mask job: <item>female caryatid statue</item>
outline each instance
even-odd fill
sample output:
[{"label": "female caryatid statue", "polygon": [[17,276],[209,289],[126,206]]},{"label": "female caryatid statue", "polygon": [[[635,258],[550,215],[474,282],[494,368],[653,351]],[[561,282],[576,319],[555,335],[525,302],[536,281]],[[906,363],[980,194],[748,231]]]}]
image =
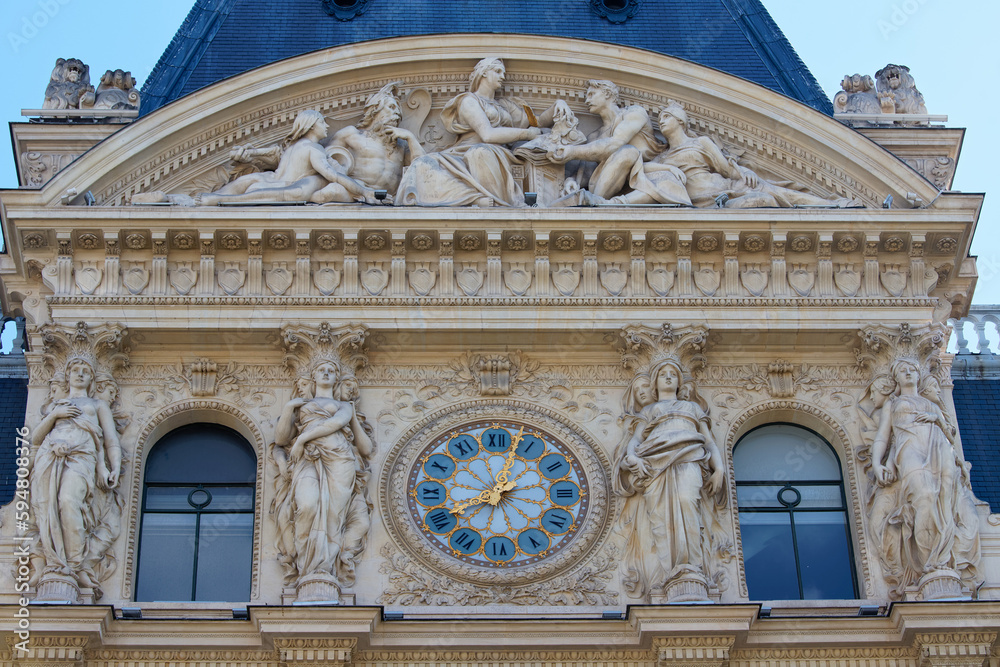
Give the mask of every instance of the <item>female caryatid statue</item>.
[{"label": "female caryatid statue", "polygon": [[274,455],[279,471],[272,511],[278,530],[278,549],[286,574],[286,584],[297,587],[299,600],[336,600],[343,588],[353,584],[356,559],[364,548],[370,525],[371,504],[368,498],[369,460],[373,451],[373,444],[364,418],[356,412],[357,385],[353,378],[341,378],[337,363],[322,360],[313,365],[310,375],[299,382],[296,396],[285,405],[276,427]]},{"label": "female caryatid statue", "polygon": [[[895,598],[901,596],[907,587],[917,585],[927,597],[924,585],[932,579],[960,579],[966,587],[974,589],[983,581],[977,571],[980,555],[977,516],[966,465],[955,449],[955,429],[942,409],[939,384],[932,376],[922,374],[917,361],[903,358],[892,363],[888,379],[895,385],[883,399],[878,417],[878,426],[871,451],[874,486],[870,501],[871,531],[878,541],[880,556]],[[942,591],[948,597],[958,594],[957,583],[950,592]]]},{"label": "female caryatid statue", "polygon": [[[502,60],[488,57],[478,62],[470,76],[470,90],[450,100],[441,112],[442,122],[446,130],[458,136],[456,143],[445,150],[424,155],[414,160],[404,175],[395,198],[396,204],[440,206],[524,206],[523,190],[513,177],[513,165],[518,161],[505,144],[534,139],[542,133],[537,127],[530,127],[527,112],[517,102],[510,100],[497,100],[495,96],[504,79],[505,69]],[[538,121],[551,123],[551,108]]]},{"label": "female caryatid statue", "polygon": [[668,601],[707,600],[710,588],[719,588],[723,574],[718,562],[723,553],[722,528],[715,516],[716,498],[721,498],[724,482],[722,458],[709,428],[709,417],[691,383],[684,381],[681,366],[671,359],[653,362],[648,373],[638,375],[627,392],[624,421],[628,437],[616,453],[613,482],[617,494],[627,497],[619,524],[627,539],[624,557],[625,585],[633,597],[653,596]]},{"label": "female caryatid statue", "polygon": [[115,491],[118,485],[122,455],[116,424],[108,401],[97,396],[97,374],[94,361],[82,358],[70,358],[66,365],[63,377],[56,376],[53,385],[57,394],[43,409],[44,418],[32,432],[32,442],[36,448],[30,476],[30,495],[34,520],[38,530],[34,578],[38,583],[39,599],[70,598],[79,596],[70,589],[93,589],[96,597],[101,597],[99,583],[113,568],[114,560],[107,551],[119,532],[121,505]]}]

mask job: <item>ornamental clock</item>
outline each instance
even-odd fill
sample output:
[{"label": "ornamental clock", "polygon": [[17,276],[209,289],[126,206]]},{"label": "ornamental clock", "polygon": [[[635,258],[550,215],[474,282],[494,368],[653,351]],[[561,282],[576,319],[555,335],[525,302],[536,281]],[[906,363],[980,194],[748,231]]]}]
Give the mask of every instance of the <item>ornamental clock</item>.
[{"label": "ornamental clock", "polygon": [[558,552],[578,531],[587,516],[589,504],[587,479],[580,463],[570,450],[550,434],[539,428],[512,420],[484,420],[463,425],[437,438],[423,449],[412,468],[408,480],[408,506],[412,518],[433,545],[445,554],[469,564],[494,568],[533,564]]},{"label": "ornamental clock", "polygon": [[611,468],[602,447],[560,414],[534,403],[511,398],[481,400],[433,413],[401,435],[386,457],[381,482],[383,518],[392,544],[423,566],[444,575],[443,581],[465,582],[483,586],[520,586],[544,580],[574,568],[597,552],[610,531],[613,498],[607,471]]}]

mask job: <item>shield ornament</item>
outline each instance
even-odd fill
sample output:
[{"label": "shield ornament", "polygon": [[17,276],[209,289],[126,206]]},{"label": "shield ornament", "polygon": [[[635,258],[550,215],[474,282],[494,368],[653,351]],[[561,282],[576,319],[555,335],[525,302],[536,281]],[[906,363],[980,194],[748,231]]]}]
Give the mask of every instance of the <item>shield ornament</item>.
[{"label": "shield ornament", "polygon": [[661,297],[665,297],[673,286],[675,278],[674,271],[667,268],[667,264],[663,263],[652,263],[648,265],[646,275],[648,284],[655,294]]},{"label": "shield ornament", "polygon": [[788,274],[788,280],[789,284],[798,295],[802,297],[808,296],[815,282],[815,275],[809,270],[805,264],[793,264],[792,269]]},{"label": "shield ornament", "polygon": [[293,279],[293,275],[287,268],[287,263],[283,262],[275,262],[269,270],[265,272],[265,283],[274,295],[281,295],[291,286]]},{"label": "shield ornament", "polygon": [[320,293],[324,296],[330,296],[339,285],[341,280],[341,274],[335,267],[334,262],[319,262],[313,274],[313,280],[314,284]]},{"label": "shield ornament", "polygon": [[379,295],[385,288],[388,282],[388,273],[384,268],[384,262],[378,261],[368,262],[368,266],[361,276],[361,282],[366,291],[373,296]]},{"label": "shield ornament", "polygon": [[467,296],[474,296],[483,285],[484,278],[484,274],[478,270],[476,262],[463,262],[460,270],[456,272],[456,281],[463,293]]},{"label": "shield ornament", "polygon": [[752,296],[758,297],[762,295],[768,284],[768,273],[761,269],[761,264],[757,263],[747,263],[741,275],[741,279],[744,286]]},{"label": "shield ornament", "polygon": [[181,295],[187,295],[196,283],[198,278],[197,273],[193,270],[191,262],[178,262],[170,272],[169,279],[171,286]]},{"label": "shield ornament", "polygon": [[834,275],[834,281],[839,290],[847,297],[854,297],[860,288],[861,282],[861,277],[860,272],[856,271],[853,264],[839,264],[838,269]]},{"label": "shield ornament", "polygon": [[882,284],[892,297],[897,297],[901,296],[906,286],[906,274],[900,270],[900,264],[889,264],[880,276]]},{"label": "shield ornament", "polygon": [[233,295],[243,286],[246,276],[246,272],[241,270],[238,262],[225,262],[224,267],[218,274],[218,281],[220,286],[226,294]]},{"label": "shield ornament", "polygon": [[720,285],[721,281],[721,274],[714,270],[714,263],[702,263],[700,269],[693,273],[694,283],[702,293],[709,297],[714,296]]},{"label": "shield ornament", "polygon": [[511,263],[508,269],[504,274],[504,280],[506,285],[515,296],[523,296],[530,286],[532,279],[532,274],[528,263]]},{"label": "shield ornament", "polygon": [[129,293],[136,295],[142,292],[148,284],[150,276],[149,272],[144,262],[127,262],[125,268],[122,272],[122,281]]},{"label": "shield ornament", "polygon": [[409,273],[409,279],[410,285],[417,295],[422,296],[426,296],[434,286],[436,281],[436,272],[432,270],[430,262],[416,262],[413,269]]},{"label": "shield ornament", "polygon": [[81,292],[88,295],[93,294],[101,283],[103,276],[103,270],[98,267],[95,261],[85,261],[80,268],[76,269],[75,274],[76,283]]},{"label": "shield ornament", "polygon": [[580,282],[580,272],[574,269],[574,264],[567,262],[557,263],[557,269],[552,274],[552,281],[561,295],[566,296],[571,296]]},{"label": "shield ornament", "polygon": [[609,293],[613,296],[619,296],[624,289],[627,283],[628,276],[627,272],[623,270],[621,263],[606,263],[604,270],[600,274],[600,282]]}]

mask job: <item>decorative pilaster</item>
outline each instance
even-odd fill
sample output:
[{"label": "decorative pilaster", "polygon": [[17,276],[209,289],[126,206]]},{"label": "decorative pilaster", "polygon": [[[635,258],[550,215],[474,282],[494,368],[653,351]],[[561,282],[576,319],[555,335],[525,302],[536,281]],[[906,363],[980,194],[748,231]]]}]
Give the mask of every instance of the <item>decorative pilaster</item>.
[{"label": "decorative pilaster", "polygon": [[[913,234],[911,238],[910,249],[910,271],[911,293],[913,297],[927,297],[930,288],[932,289],[934,285],[929,285],[925,280],[927,273],[924,258],[924,252],[926,237],[924,234]],[[933,279],[936,286],[936,272]]]},{"label": "decorative pilaster", "polygon": [[253,296],[261,295],[263,291],[262,241],[262,232],[248,232],[248,265],[246,283],[246,293]]},{"label": "decorative pilaster", "polygon": [[438,293],[442,296],[450,296],[454,294],[454,266],[453,262],[454,250],[453,232],[441,232],[439,235],[439,260]]},{"label": "decorative pilaster", "polygon": [[830,297],[835,295],[835,290],[833,272],[832,254],[833,234],[820,234],[817,249],[817,284],[818,296],[823,297]]},{"label": "decorative pilaster", "polygon": [[632,232],[630,252],[631,258],[631,292],[632,296],[645,296],[648,294],[646,278],[646,265],[645,258],[646,236],[644,232]]},{"label": "decorative pilaster", "polygon": [[309,232],[295,232],[296,248],[296,254],[295,275],[293,289],[293,294],[305,296],[311,294],[311,245],[309,237]]},{"label": "decorative pilaster", "polygon": [[105,245],[104,286],[104,294],[108,296],[115,296],[119,293],[121,276],[120,269],[120,252],[121,250],[117,234],[112,232],[106,232],[104,240]]},{"label": "decorative pilaster", "polygon": [[486,296],[500,296],[504,295],[501,254],[501,241],[502,233],[497,231],[489,231],[487,237]]},{"label": "decorative pilaster", "polygon": [[405,296],[409,295],[407,284],[406,271],[406,264],[405,233],[399,233],[393,232],[391,239],[390,288],[390,296]]},{"label": "decorative pilaster", "polygon": [[693,234],[689,233],[678,233],[677,246],[677,280],[678,296],[692,296],[694,292],[691,258]]},{"label": "decorative pilaster", "polygon": [[723,277],[725,294],[728,296],[742,296],[743,292],[740,285],[739,270],[739,265],[737,255],[739,243],[739,233],[726,233],[724,243],[724,273]]},{"label": "decorative pilaster", "polygon": [[537,232],[535,239],[535,284],[534,288],[536,296],[547,296],[551,294],[550,285],[551,287],[549,252],[549,238],[541,232]]},{"label": "decorative pilaster", "polygon": [[351,296],[356,296],[359,292],[358,238],[358,231],[348,232],[344,231],[344,260],[343,277],[344,295]]},{"label": "decorative pilaster", "polygon": [[56,283],[56,295],[69,295],[73,293],[73,249],[70,234],[66,233],[57,233],[58,253],[56,263],[57,276]]},{"label": "decorative pilaster", "polygon": [[864,294],[868,297],[876,297],[884,295],[880,283],[878,254],[879,242],[879,236],[876,234],[872,235],[867,235],[863,252],[864,258]]},{"label": "decorative pilaster", "polygon": [[215,269],[215,248],[214,233],[210,232],[200,232],[200,242],[201,256],[199,268],[199,293],[203,295],[214,295],[216,282]]},{"label": "decorative pilaster", "polygon": [[787,275],[787,268],[785,256],[787,234],[775,232],[772,237],[771,252],[771,275],[770,279],[772,295],[776,297],[783,297],[789,294]]},{"label": "decorative pilaster", "polygon": [[597,239],[598,235],[595,233],[585,233],[583,244],[583,268],[582,272],[583,296],[596,296],[599,292],[599,269],[597,261]]}]

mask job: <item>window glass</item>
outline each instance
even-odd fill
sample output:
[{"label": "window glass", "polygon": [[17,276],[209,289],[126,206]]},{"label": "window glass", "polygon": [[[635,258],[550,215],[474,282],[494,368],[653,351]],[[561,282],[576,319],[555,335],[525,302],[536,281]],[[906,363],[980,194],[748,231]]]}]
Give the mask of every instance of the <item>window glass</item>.
[{"label": "window glass", "polygon": [[831,446],[813,432],[793,425],[779,424],[759,428],[746,435],[736,446],[733,453],[740,527],[748,592],[752,600],[817,599],[855,599],[857,594],[845,495],[839,461]]},{"label": "window glass", "polygon": [[736,481],[764,481],[813,480],[841,481],[841,471],[838,459],[830,446],[812,431],[791,425],[779,424],[756,429],[742,438],[738,448],[733,451]]},{"label": "window glass", "polygon": [[249,600],[252,558],[256,456],[250,444],[232,429],[210,424],[193,424],[173,431],[154,445],[147,457],[136,586],[136,601],[208,601],[235,602]]},{"label": "window glass", "polygon": [[191,483],[245,483],[254,479],[256,474],[256,457],[250,444],[235,431],[223,426],[211,424],[193,424],[178,428],[159,440],[149,454],[146,464],[146,482]]}]

